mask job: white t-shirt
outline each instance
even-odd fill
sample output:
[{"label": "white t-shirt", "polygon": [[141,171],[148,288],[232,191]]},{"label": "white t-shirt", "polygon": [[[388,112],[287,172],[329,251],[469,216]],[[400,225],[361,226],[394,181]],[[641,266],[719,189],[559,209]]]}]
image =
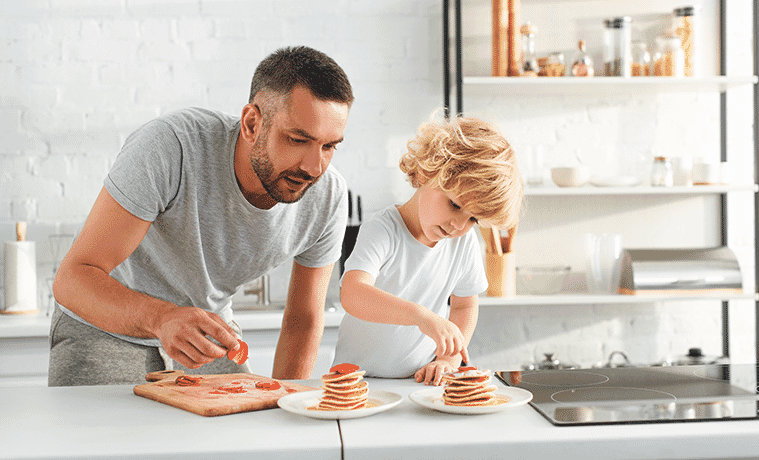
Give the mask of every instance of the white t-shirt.
[{"label": "white t-shirt", "polygon": [[[370,274],[375,280],[375,287],[401,298],[423,305],[444,318],[449,318],[448,300],[451,294],[461,297],[477,295],[486,290],[487,284],[479,245],[474,230],[458,238],[441,240],[433,247],[426,246],[411,236],[396,206],[390,206],[361,225],[355,247],[345,264],[345,271],[360,270]],[[340,326],[334,362],[358,364],[370,377],[403,378],[411,376],[434,359],[435,342],[421,332],[418,326],[402,326],[364,321],[346,314]],[[385,308],[382,304],[375,308]]]}]

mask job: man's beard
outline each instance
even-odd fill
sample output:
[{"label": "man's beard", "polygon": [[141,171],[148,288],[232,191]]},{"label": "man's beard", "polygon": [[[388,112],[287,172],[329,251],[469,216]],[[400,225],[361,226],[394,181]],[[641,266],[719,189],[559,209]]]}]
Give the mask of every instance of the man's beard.
[{"label": "man's beard", "polygon": [[[270,160],[266,146],[266,141],[268,138],[268,129],[264,128],[254,144],[251,151],[250,161],[253,168],[263,186],[266,191],[275,201],[283,203],[294,203],[301,199],[307,190],[318,180],[320,176],[314,177],[301,170],[286,170],[275,175],[272,164]],[[286,183],[286,177],[309,182],[302,190],[293,192],[288,189]]]}]

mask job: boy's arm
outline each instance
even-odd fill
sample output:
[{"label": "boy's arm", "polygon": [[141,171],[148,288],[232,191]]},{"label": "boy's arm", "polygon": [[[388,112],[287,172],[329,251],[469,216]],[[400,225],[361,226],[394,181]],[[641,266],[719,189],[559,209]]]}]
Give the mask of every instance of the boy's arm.
[{"label": "boy's arm", "polygon": [[425,307],[410,301],[397,297],[374,286],[374,278],[369,274],[361,270],[350,270],[345,273],[342,281],[340,298],[343,308],[351,315],[361,320],[379,323],[401,325],[417,325],[422,332],[432,338],[437,343],[436,356],[443,356],[461,353],[464,358],[468,358],[462,332],[458,328],[456,324],[434,313]]},{"label": "boy's arm", "polygon": [[[458,297],[451,295],[451,308],[449,318],[452,323],[456,324],[464,336],[465,344],[465,350],[468,346],[476,326],[478,315],[478,296]],[[457,354],[455,355],[439,356],[432,362],[415,373],[415,378],[417,382],[424,382],[425,385],[441,385],[443,374],[455,371],[462,363],[462,358],[465,363],[469,360],[469,355]]]}]

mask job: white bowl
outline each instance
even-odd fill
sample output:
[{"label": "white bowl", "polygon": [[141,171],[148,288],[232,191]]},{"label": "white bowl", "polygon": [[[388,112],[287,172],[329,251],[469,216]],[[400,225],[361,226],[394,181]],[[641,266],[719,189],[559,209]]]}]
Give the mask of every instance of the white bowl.
[{"label": "white bowl", "polygon": [[516,267],[516,271],[517,277],[526,291],[530,294],[548,295],[557,293],[561,291],[566,276],[571,271],[571,267],[563,265],[552,265],[548,266],[526,266]]},{"label": "white bowl", "polygon": [[561,187],[579,187],[585,185],[590,178],[590,169],[586,166],[574,166],[572,167],[557,167],[551,168],[551,176],[554,183]]}]

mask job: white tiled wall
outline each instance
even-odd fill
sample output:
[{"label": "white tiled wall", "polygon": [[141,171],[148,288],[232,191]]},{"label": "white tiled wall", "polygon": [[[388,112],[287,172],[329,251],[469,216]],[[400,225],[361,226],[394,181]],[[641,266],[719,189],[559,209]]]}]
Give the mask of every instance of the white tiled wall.
[{"label": "white tiled wall", "polygon": [[[345,137],[333,161],[354,191],[362,196],[366,216],[411,194],[396,163],[417,125],[442,103],[441,52],[441,2],[437,0],[406,1],[332,0],[255,1],[237,0],[0,0],[0,195],[0,239],[12,240],[16,220],[29,221],[29,239],[37,242],[41,307],[49,301],[45,279],[51,275],[53,259],[47,239],[49,234],[74,232],[83,221],[124,138],[141,124],[166,111],[192,105],[238,113],[246,102],[250,78],[259,60],[279,46],[304,44],[320,49],[335,58],[349,74],[356,96]],[[683,352],[690,346],[702,346],[710,355],[721,352],[719,307],[643,305],[625,306],[482,308],[480,327],[471,351],[486,365],[518,365],[553,347],[567,360],[593,364],[618,348],[627,351],[633,360],[650,362],[669,352]],[[652,148],[685,150],[702,149],[712,156],[718,149],[717,98],[711,94],[649,98],[578,100],[570,98],[540,100],[481,97],[466,100],[466,110],[497,120],[521,154],[539,148],[555,153],[554,161],[573,157],[575,150],[591,145],[601,160],[612,151],[616,162]],[[586,30],[605,16],[631,8],[649,18],[671,10],[671,2],[579,1],[590,14],[584,22],[556,14],[552,24],[541,11],[574,3],[524,0],[525,14],[540,15],[543,36],[556,40],[539,43],[539,51],[564,50],[573,30]],[[487,69],[489,3],[485,0],[466,0],[465,28],[481,28],[465,41],[467,72]],[[542,238],[557,238],[549,248],[568,247],[563,227],[551,227],[538,212],[522,224],[524,234],[523,257],[548,260],[566,252],[553,250],[537,256],[529,248]],[[733,0],[730,39],[736,51],[736,74],[751,73],[739,64],[750,61],[750,21],[744,20],[752,2]],[[752,358],[753,341],[753,315],[734,326],[734,341]],[[753,265],[753,235],[736,224],[732,238],[743,248],[739,257]],[[728,140],[739,151],[750,147],[750,120],[739,124]],[[272,273],[273,298],[284,298],[289,266]],[[666,201],[658,214],[670,217],[683,203]],[[713,240],[716,230],[708,227],[704,232],[688,236],[698,242]],[[643,234],[627,231],[628,240],[646,243]],[[754,221],[739,208],[736,212],[748,226]],[[704,0],[705,12],[715,11],[716,1]],[[712,50],[705,58],[713,71],[716,58]],[[570,217],[576,202],[564,200]],[[715,20],[706,20],[704,28],[713,32]],[[582,256],[576,249],[569,249],[570,259]],[[738,317],[748,309],[736,307]]]}]

